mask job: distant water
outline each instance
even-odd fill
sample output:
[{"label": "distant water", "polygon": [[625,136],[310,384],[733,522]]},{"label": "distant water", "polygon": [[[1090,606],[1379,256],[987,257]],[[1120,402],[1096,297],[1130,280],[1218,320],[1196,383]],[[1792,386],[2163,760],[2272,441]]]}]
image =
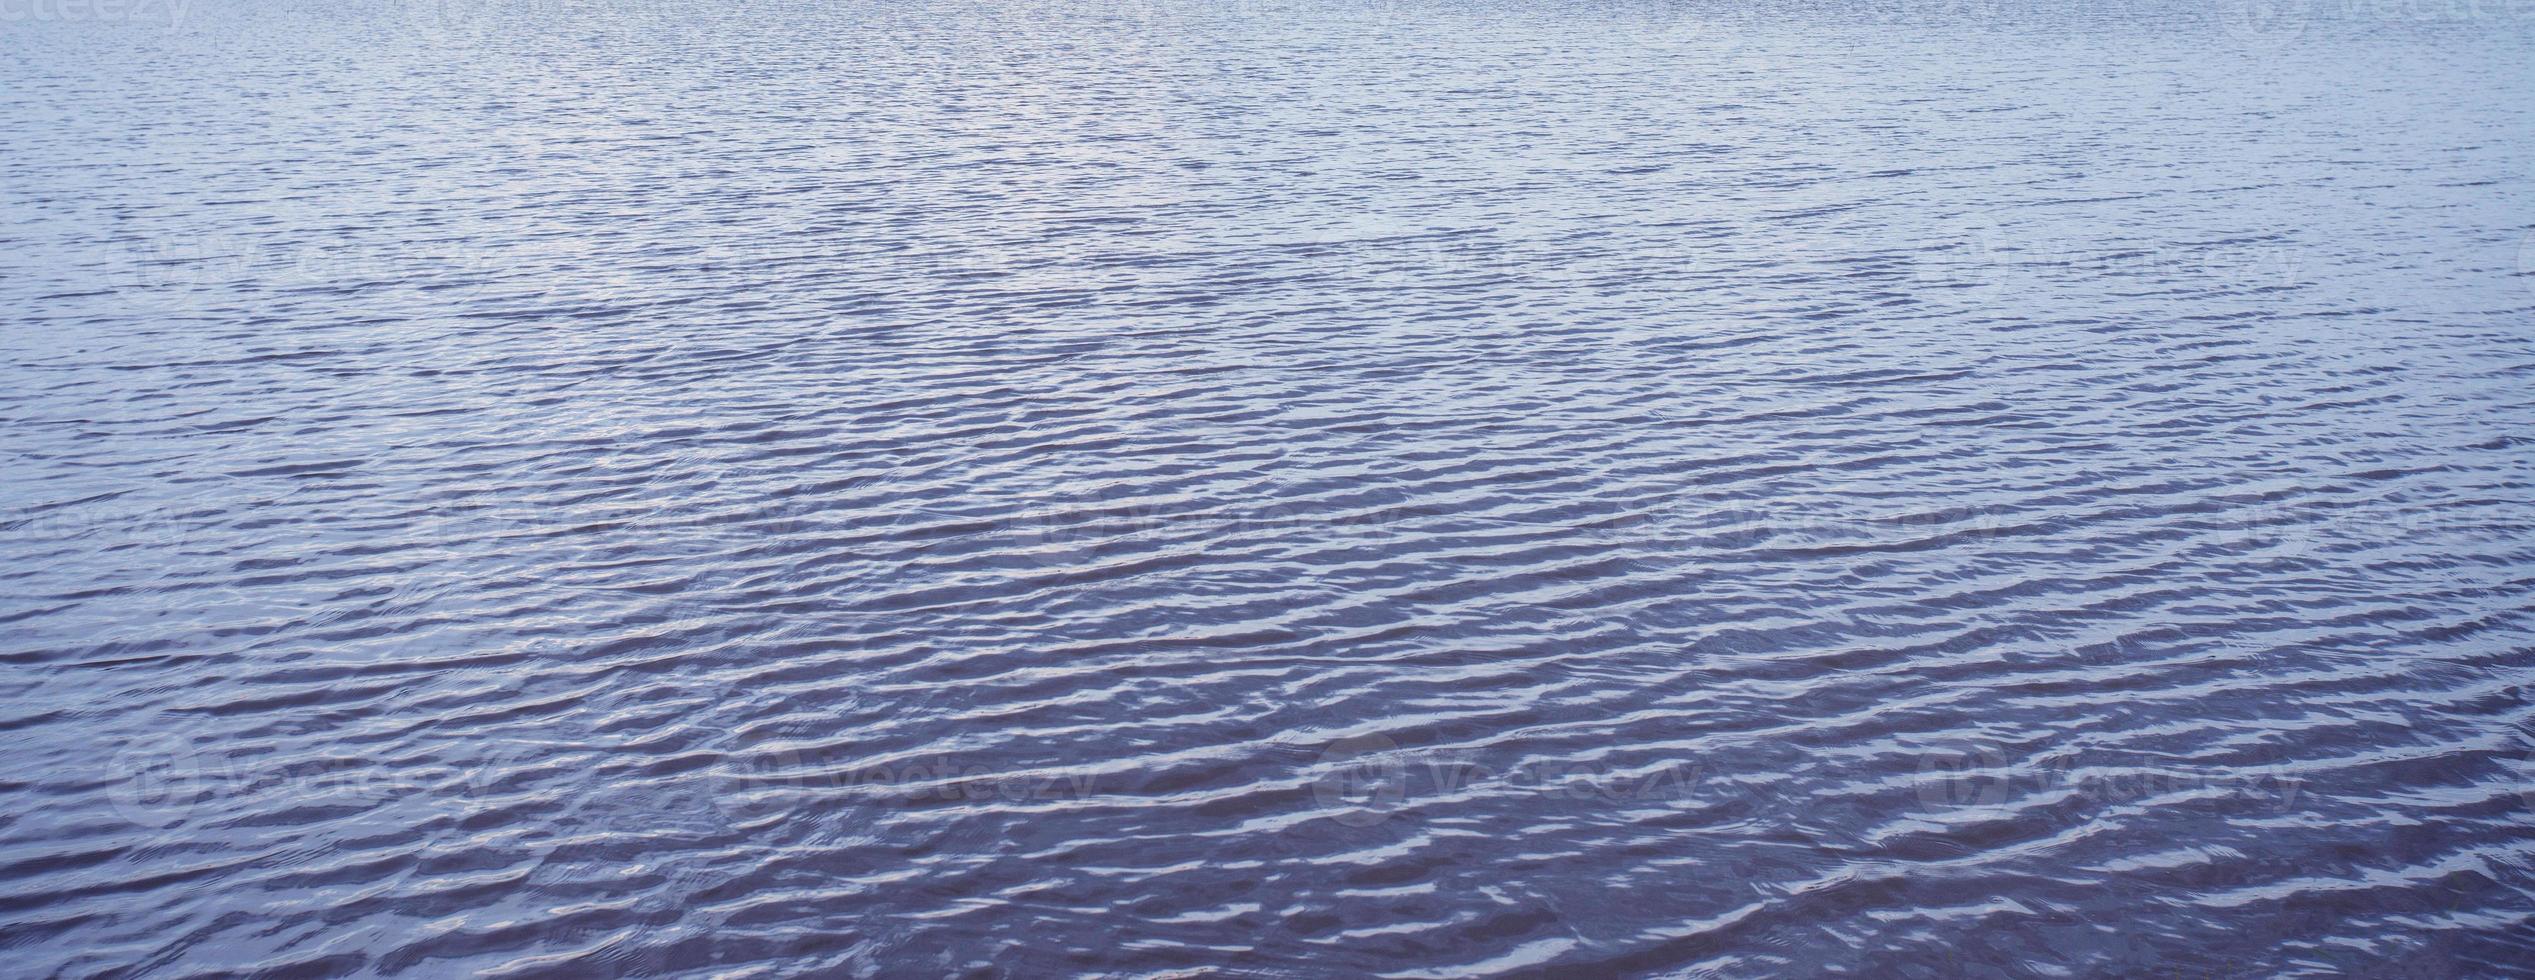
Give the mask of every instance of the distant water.
[{"label": "distant water", "polygon": [[0,15],[0,446],[0,974],[43,975],[1161,975],[1216,966],[1256,975],[2488,975],[2535,971],[2535,8],[2489,3],[1440,3],[318,2],[41,0]]}]

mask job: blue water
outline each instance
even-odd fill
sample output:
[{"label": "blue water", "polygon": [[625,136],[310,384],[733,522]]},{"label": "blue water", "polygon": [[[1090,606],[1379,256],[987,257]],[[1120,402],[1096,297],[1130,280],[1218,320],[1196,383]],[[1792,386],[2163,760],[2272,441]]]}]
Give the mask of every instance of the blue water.
[{"label": "blue water", "polygon": [[0,10],[0,963],[5,975],[1268,975],[2484,976],[2535,968],[2535,8],[2497,3],[1223,2],[316,2],[44,3]]}]

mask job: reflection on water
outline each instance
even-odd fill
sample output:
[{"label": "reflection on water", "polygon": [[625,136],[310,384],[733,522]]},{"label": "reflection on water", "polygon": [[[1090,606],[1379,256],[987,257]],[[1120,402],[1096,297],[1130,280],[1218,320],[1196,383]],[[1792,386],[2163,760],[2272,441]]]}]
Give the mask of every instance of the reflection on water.
[{"label": "reflection on water", "polygon": [[2052,963],[2074,974],[2492,974],[2529,963],[2531,501],[2530,16],[2506,6],[1213,2],[1092,3],[46,3],[4,20],[0,294],[6,296],[0,708],[0,935],[23,973],[1150,973],[1220,965],[1281,975],[1547,972],[1976,975]]}]

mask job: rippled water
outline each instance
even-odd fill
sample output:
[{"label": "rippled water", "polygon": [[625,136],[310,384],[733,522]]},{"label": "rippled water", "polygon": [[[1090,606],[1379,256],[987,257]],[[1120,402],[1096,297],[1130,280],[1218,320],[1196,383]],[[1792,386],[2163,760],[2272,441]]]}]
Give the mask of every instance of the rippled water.
[{"label": "rippled water", "polygon": [[47,0],[0,10],[0,277],[5,519],[0,519],[0,937],[10,974],[1148,974],[1213,966],[1260,974],[2472,975],[2535,971],[2534,641],[2535,9],[2496,3],[2023,4],[1280,3],[143,3],[111,12]]}]

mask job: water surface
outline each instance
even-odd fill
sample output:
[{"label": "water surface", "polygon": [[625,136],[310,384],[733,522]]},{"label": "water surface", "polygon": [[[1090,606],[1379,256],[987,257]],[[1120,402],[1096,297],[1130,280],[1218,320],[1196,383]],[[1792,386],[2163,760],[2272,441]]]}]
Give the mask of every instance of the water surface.
[{"label": "water surface", "polygon": [[2529,672],[2535,670],[2535,248],[2535,13],[2496,4],[1226,3],[192,3],[0,23],[0,300],[0,503],[0,938],[12,975],[1155,974],[1213,966],[1273,974],[2492,975],[2535,964]]}]

